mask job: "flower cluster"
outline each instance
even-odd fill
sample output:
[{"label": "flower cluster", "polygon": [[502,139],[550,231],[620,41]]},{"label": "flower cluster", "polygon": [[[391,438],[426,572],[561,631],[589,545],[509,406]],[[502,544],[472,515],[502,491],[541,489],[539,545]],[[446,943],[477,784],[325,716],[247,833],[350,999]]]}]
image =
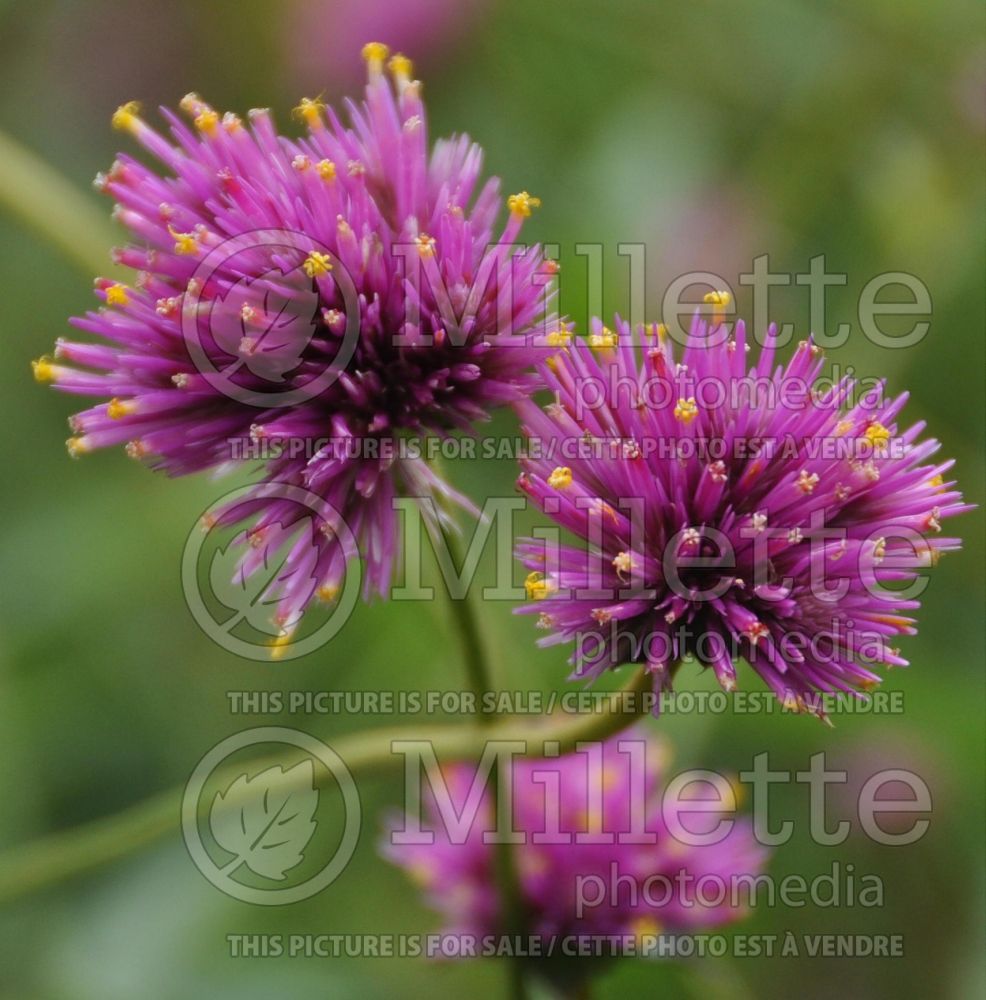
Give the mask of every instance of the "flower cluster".
[{"label": "flower cluster", "polygon": [[[545,409],[528,400],[518,407],[526,433],[538,442],[518,485],[542,510],[584,542],[547,551],[544,541],[524,540],[519,546],[532,601],[519,610],[536,614],[547,646],[576,639],[575,676],[591,678],[626,661],[645,663],[658,687],[669,688],[674,667],[688,654],[712,670],[727,692],[736,686],[735,657],[744,657],[781,700],[794,707],[810,706],[810,693],[868,690],[881,679],[872,667],[906,665],[892,637],[914,633],[916,598],[898,592],[960,541],[940,534],[944,520],[969,508],[946,476],[953,462],[932,460],[939,442],[921,438],[923,423],[900,429],[896,421],[907,397],[887,398],[881,385],[851,406],[852,379],[815,391],[823,363],[820,349],[804,340],[786,366],[776,364],[774,327],[752,367],[743,322],[732,333],[715,314],[709,323],[696,313],[680,363],[666,330],[658,324],[635,332],[618,319],[611,331],[596,320],[589,340],[568,344],[540,368],[555,398]],[[708,404],[694,386],[721,386]],[[650,447],[654,442],[675,444],[677,458]],[[618,451],[591,447],[604,440],[618,441]],[[550,455],[572,456],[559,465]],[[770,390],[753,401],[756,387]],[[648,393],[655,384],[671,391]]]},{"label": "flower cluster", "polygon": [[[721,925],[745,915],[734,886],[759,873],[767,857],[746,822],[738,820],[714,843],[700,845],[671,835],[664,821],[662,805],[668,751],[663,743],[641,729],[593,746],[594,750],[543,760],[515,759],[512,769],[513,829],[521,835],[521,842],[511,845],[528,932],[547,941],[553,937],[625,937],[696,930]],[[495,845],[483,841],[494,827],[492,803],[487,795],[464,837],[450,835],[432,792],[425,828],[433,835],[433,843],[400,843],[396,832],[405,828],[396,817],[383,843],[383,853],[407,872],[426,894],[429,904],[444,915],[446,933],[479,937],[504,933],[502,906],[496,879]],[[457,764],[442,770],[452,810],[462,816],[476,773],[474,766]],[[680,822],[695,834],[711,834],[725,816],[705,801],[700,814],[692,810]],[[701,886],[714,884],[718,890],[703,892]]]},{"label": "flower cluster", "polygon": [[[315,455],[285,449],[267,464],[262,485],[287,484],[310,491],[347,524],[365,562],[365,592],[386,593],[396,557],[398,524],[392,501],[398,493],[464,502],[420,460],[392,458],[392,448],[345,447],[346,442],[392,439],[398,434],[467,431],[495,407],[523,399],[537,384],[533,366],[553,266],[536,249],[524,252],[511,246],[539,200],[524,191],[507,199],[508,222],[495,231],[503,203],[495,177],[481,184],[482,151],[464,135],[429,145],[420,88],[407,59],[374,42],[363,49],[370,73],[364,103],[348,105],[349,125],[319,100],[304,99],[295,111],[308,133],[296,140],[278,134],[268,110],[252,110],[246,123],[232,113],[220,114],[192,93],[180,103],[192,124],[165,110],[170,138],[150,127],[131,102],[114,113],[113,125],[133,136],[164,172],[122,155],[95,184],[116,201],[115,215],[133,237],[115,259],[137,273],[131,285],[99,278],[94,288],[101,307],[72,322],[101,342],[58,341],[54,357],[34,362],[37,379],[101,401],[72,417],[71,455],[122,443],[130,455],[172,475],[225,466],[251,443],[330,439]],[[291,558],[309,569],[278,580],[276,620],[287,637],[313,594],[330,600],[346,570],[347,553],[331,528],[315,533],[316,552],[310,556],[311,533],[300,530]],[[249,573],[272,536],[279,542],[300,517],[296,505],[267,501],[261,488],[253,505],[241,501],[218,519],[226,524],[253,518],[243,569]]]}]

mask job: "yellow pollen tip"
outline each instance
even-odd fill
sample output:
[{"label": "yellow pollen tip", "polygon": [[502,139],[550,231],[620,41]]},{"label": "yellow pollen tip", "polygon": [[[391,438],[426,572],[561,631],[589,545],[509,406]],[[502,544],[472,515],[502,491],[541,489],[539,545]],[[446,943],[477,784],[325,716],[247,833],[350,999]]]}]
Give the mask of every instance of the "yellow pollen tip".
[{"label": "yellow pollen tip", "polygon": [[202,132],[209,135],[214,134],[218,126],[220,118],[217,112],[210,108],[205,107],[194,119],[194,124],[197,129]]},{"label": "yellow pollen tip", "polygon": [[190,232],[179,232],[169,225],[168,232],[175,241],[174,248],[175,253],[182,255],[195,255],[198,251],[198,245],[195,234]]},{"label": "yellow pollen tip", "polygon": [[539,572],[532,572],[526,577],[524,585],[527,598],[534,601],[546,599],[555,588],[553,584],[545,578],[543,574]]},{"label": "yellow pollen tip", "polygon": [[716,290],[706,293],[703,297],[703,303],[713,306],[712,313],[712,321],[714,325],[721,325],[725,318],[725,312],[732,301],[732,297],[730,292],[725,290]]},{"label": "yellow pollen tip", "polygon": [[302,264],[305,273],[309,278],[313,278],[324,275],[331,271],[333,266],[328,255],[317,251],[311,251]]},{"label": "yellow pollen tip", "polygon": [[531,195],[526,191],[523,191],[509,196],[507,200],[508,209],[512,214],[526,218],[531,216],[533,209],[541,207],[541,199]]},{"label": "yellow pollen tip", "polygon": [[287,648],[291,643],[292,633],[286,630],[282,630],[270,643],[271,655],[271,660],[278,660],[282,658]]},{"label": "yellow pollen tip", "polygon": [[69,454],[72,458],[76,458],[89,451],[89,444],[83,436],[77,436],[67,439],[66,446]]},{"label": "yellow pollen tip", "polygon": [[413,73],[413,65],[411,60],[401,53],[395,53],[388,63],[388,67],[394,76],[399,79],[410,79]]},{"label": "yellow pollen tip", "polygon": [[126,286],[122,284],[112,284],[105,289],[105,300],[108,305],[126,306],[129,302],[128,290]]},{"label": "yellow pollen tip", "polygon": [[944,486],[944,479],[942,475],[938,474],[933,477],[928,481],[928,485],[934,488],[938,489]]},{"label": "yellow pollen tip", "polygon": [[371,42],[364,45],[362,49],[362,56],[365,61],[372,66],[381,67],[386,60],[389,54],[389,47],[383,43],[377,42]]},{"label": "yellow pollen tip", "polygon": [[319,124],[321,120],[321,112],[325,105],[319,98],[313,98],[303,97],[299,103],[292,111],[292,115],[299,121],[303,121],[310,126]]},{"label": "yellow pollen tip", "polygon": [[618,337],[616,333],[607,327],[603,327],[600,333],[590,334],[588,340],[590,348],[594,350],[608,350],[617,346],[618,341]]},{"label": "yellow pollen tip", "polygon": [[137,408],[136,400],[122,400],[113,397],[107,405],[106,411],[109,418],[116,420],[120,419],[135,412]]},{"label": "yellow pollen tip", "polygon": [[573,477],[571,468],[567,467],[556,467],[549,476],[546,483],[553,489],[564,489],[571,485]]},{"label": "yellow pollen tip", "polygon": [[331,603],[337,598],[339,591],[339,587],[334,585],[323,585],[317,589],[316,594],[317,599],[324,603]]},{"label": "yellow pollen tip", "polygon": [[40,383],[50,383],[56,380],[56,367],[52,362],[51,357],[44,356],[31,362],[33,375],[36,381]]},{"label": "yellow pollen tip", "polygon": [[316,164],[316,169],[320,177],[326,181],[332,181],[336,176],[336,167],[333,161],[327,159],[323,159]]},{"label": "yellow pollen tip", "polygon": [[568,330],[561,329],[547,333],[546,342],[549,347],[567,347],[571,343],[572,335]]},{"label": "yellow pollen tip", "polygon": [[688,399],[680,398],[673,412],[676,418],[686,424],[690,424],[698,414],[698,408],[694,397],[689,397]]},{"label": "yellow pollen tip", "polygon": [[875,446],[886,443],[890,439],[891,435],[888,429],[878,422],[874,421],[866,429],[864,433],[865,439]]},{"label": "yellow pollen tip", "polygon": [[126,131],[132,131],[139,122],[139,118],[140,104],[135,101],[129,101],[118,108],[114,113],[111,119],[112,126],[116,129]]},{"label": "yellow pollen tip", "polygon": [[421,233],[415,240],[418,247],[419,254],[423,257],[434,257],[436,242],[435,238],[430,236],[425,233]]}]

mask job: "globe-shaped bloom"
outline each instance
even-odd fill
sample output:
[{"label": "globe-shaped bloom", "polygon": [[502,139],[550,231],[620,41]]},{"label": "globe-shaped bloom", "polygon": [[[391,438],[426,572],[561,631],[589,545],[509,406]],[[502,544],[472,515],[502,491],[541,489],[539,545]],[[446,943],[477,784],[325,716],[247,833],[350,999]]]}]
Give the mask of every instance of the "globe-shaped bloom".
[{"label": "globe-shaped bloom", "polygon": [[[482,151],[464,135],[429,144],[420,84],[411,78],[411,62],[374,42],[363,49],[370,73],[364,104],[348,104],[348,125],[319,100],[304,99],[295,111],[308,133],[297,140],[278,135],[268,110],[251,110],[248,123],[231,113],[221,115],[193,94],[180,102],[192,125],[166,110],[170,138],[152,129],[130,103],[114,114],[113,124],[134,137],[162,172],[124,155],[95,184],[117,202],[115,215],[133,237],[115,259],[136,272],[132,284],[97,279],[99,308],[72,323],[101,339],[98,344],[59,339],[54,357],[34,362],[37,379],[101,401],[72,417],[71,455],[117,444],[152,467],[176,475],[260,458],[266,468],[253,505],[241,499],[218,522],[250,521],[241,574],[267,563],[268,535],[280,546],[300,518],[297,505],[272,499],[271,483],[308,490],[344,521],[363,558],[365,592],[387,592],[397,549],[398,515],[391,502],[400,493],[462,501],[429,468],[417,447],[400,447],[406,436],[468,430],[497,406],[524,398],[536,383],[532,365],[553,264],[512,244],[538,201],[524,191],[507,199],[508,222],[493,232],[503,204],[495,177],[480,185]],[[314,593],[331,599],[344,575],[349,555],[330,516],[313,531],[300,530],[286,567],[266,588],[286,638]]]},{"label": "globe-shaped bloom", "polygon": [[907,396],[886,397],[881,381],[862,388],[846,377],[826,386],[821,380],[824,360],[818,346],[804,340],[785,366],[775,360],[777,332],[772,327],[754,365],[742,321],[732,330],[723,322],[721,310],[708,322],[696,313],[680,362],[666,329],[658,324],[633,332],[619,319],[612,330],[594,320],[591,336],[563,348],[541,368],[555,399],[544,409],[528,400],[518,408],[532,447],[518,485],[542,510],[581,541],[578,546],[525,539],[518,552],[529,571],[524,611],[537,614],[545,646],[575,640],[575,676],[591,678],[624,662],[644,662],[663,691],[683,657],[692,656],[729,692],[736,686],[735,659],[744,658],[787,706],[820,712],[820,693],[858,692],[880,682],[875,667],[906,665],[893,639],[916,631],[912,612],[927,580],[920,572],[960,542],[941,533],[944,520],[968,508],[946,476],[953,462],[935,460],[939,442],[921,437],[924,425],[897,426]]},{"label": "globe-shaped bloom", "polygon": [[[571,955],[575,939],[621,938],[640,948],[640,937],[689,932],[719,926],[745,916],[753,879],[761,872],[767,856],[746,820],[732,816],[731,790],[694,782],[673,802],[666,785],[668,745],[639,728],[560,757],[544,759],[515,758],[511,767],[512,828],[520,840],[511,845],[525,933],[546,942],[572,939],[556,953]],[[394,817],[382,846],[385,856],[402,867],[423,890],[429,905],[444,916],[444,933],[479,938],[506,933],[494,843],[487,842],[495,826],[491,796],[485,794],[465,834],[450,827],[433,791],[426,800],[426,817],[420,828],[433,838],[430,843],[399,842],[406,827],[401,817]],[[467,807],[477,771],[473,765],[455,764],[441,769],[449,799],[445,809],[468,819]],[[689,798],[717,799],[723,808],[704,800],[701,814],[688,805]]]}]

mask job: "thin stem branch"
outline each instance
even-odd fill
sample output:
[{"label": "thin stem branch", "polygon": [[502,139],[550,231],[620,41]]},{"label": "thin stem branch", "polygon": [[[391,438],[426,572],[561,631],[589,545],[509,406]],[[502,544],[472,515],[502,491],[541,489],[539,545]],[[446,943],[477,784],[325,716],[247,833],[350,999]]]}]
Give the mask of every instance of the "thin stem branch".
[{"label": "thin stem branch", "polygon": [[[458,633],[463,655],[464,668],[477,703],[478,720],[481,725],[490,726],[493,720],[483,709],[485,696],[493,687],[493,676],[487,646],[483,638],[480,612],[476,605],[475,588],[469,585],[462,599],[454,599],[446,588],[447,602]],[[526,923],[523,896],[512,845],[507,841],[494,846],[495,881],[500,893],[503,932],[513,939],[524,934]],[[528,994],[522,962],[519,958],[507,959],[509,982],[509,993],[513,1000],[527,1000]],[[460,536],[454,530],[439,529],[456,572],[465,564]],[[491,803],[498,803],[501,780],[501,764],[498,760],[491,773],[489,791]]]},{"label": "thin stem branch", "polygon": [[0,178],[0,207],[61,251],[68,260],[88,276],[99,275],[113,276],[121,271],[110,261],[109,250],[114,242],[114,232],[105,214],[100,212],[76,187],[42,159],[8,135],[0,131],[0,161],[5,165]]},{"label": "thin stem branch", "polygon": [[[446,589],[447,603],[458,634],[463,656],[463,664],[471,690],[475,694],[480,722],[488,722],[489,718],[482,710],[485,694],[493,689],[493,677],[487,645],[483,638],[480,616],[475,605],[474,589],[470,586],[463,597],[459,599],[453,598]],[[457,567],[462,565],[464,558],[460,536],[454,531],[441,528],[440,532],[452,561]]]},{"label": "thin stem branch", "polygon": [[[354,774],[369,774],[401,768],[403,759],[391,751],[393,741],[424,740],[431,743],[439,760],[479,761],[489,740],[517,741],[526,744],[525,757],[536,757],[572,751],[578,742],[604,739],[628,726],[647,709],[643,693],[650,688],[650,676],[638,669],[628,685],[604,697],[594,711],[577,715],[561,713],[538,717],[512,717],[488,726],[467,725],[423,727],[419,725],[387,727],[332,738],[332,747]],[[165,837],[178,838],[183,786],[155,795],[112,816],[49,835],[0,854],[0,903],[84,873],[125,857]],[[258,769],[284,764],[293,759],[290,754],[269,756],[255,762]],[[226,769],[229,784],[243,772],[239,762]]]}]

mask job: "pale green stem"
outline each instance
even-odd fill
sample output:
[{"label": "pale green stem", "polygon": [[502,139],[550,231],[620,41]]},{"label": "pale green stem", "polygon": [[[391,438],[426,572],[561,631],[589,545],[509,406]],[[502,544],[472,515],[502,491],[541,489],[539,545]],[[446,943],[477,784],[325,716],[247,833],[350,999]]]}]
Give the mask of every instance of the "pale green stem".
[{"label": "pale green stem", "polygon": [[[471,690],[476,696],[478,719],[485,723],[489,721],[488,715],[482,711],[484,696],[493,689],[493,677],[487,645],[484,640],[480,614],[475,606],[474,589],[470,586],[462,599],[453,599],[446,589],[447,602],[452,620],[456,627],[462,649],[463,664]],[[461,567],[464,557],[460,538],[454,531],[441,529],[441,536],[444,540],[450,556],[457,569]]]},{"label": "pale green stem", "polygon": [[106,213],[101,211],[58,171],[10,136],[0,131],[0,161],[4,165],[0,175],[0,207],[62,252],[66,259],[89,276],[103,275],[113,276],[121,271],[110,260],[109,251],[115,241],[114,231]]},{"label": "pale green stem", "polygon": [[[629,725],[644,709],[643,693],[650,688],[650,676],[640,669],[626,687],[607,696],[596,711],[582,714],[511,718],[488,726],[406,726],[382,728],[333,738],[332,746],[352,772],[363,774],[402,767],[403,759],[390,750],[393,740],[424,740],[431,743],[439,760],[479,761],[489,740],[525,741],[527,757],[544,757],[545,744],[558,744],[561,754],[573,750],[578,742],[604,739]],[[127,856],[169,834],[178,835],[182,787],[156,795],[117,814],[48,836],[0,854],[0,903],[94,869]],[[272,756],[256,762],[258,767],[282,766],[294,759],[290,754]],[[242,765],[236,763],[218,777],[227,777],[227,785],[242,773]]]},{"label": "pale green stem", "polygon": [[[456,626],[462,649],[464,667],[477,702],[478,719],[481,725],[490,726],[493,718],[483,710],[484,695],[493,689],[493,676],[487,646],[483,639],[482,616],[475,599],[475,588],[469,585],[462,599],[454,599],[445,589],[452,619]],[[505,842],[495,847],[495,877],[502,901],[504,933],[512,937],[523,935],[525,925],[523,900],[512,845]],[[524,1000],[528,997],[522,962],[518,959],[508,959],[510,995],[516,1000]],[[462,567],[464,559],[460,536],[453,530],[439,529],[456,571]],[[490,774],[490,802],[497,803],[501,778],[499,761]]]}]

